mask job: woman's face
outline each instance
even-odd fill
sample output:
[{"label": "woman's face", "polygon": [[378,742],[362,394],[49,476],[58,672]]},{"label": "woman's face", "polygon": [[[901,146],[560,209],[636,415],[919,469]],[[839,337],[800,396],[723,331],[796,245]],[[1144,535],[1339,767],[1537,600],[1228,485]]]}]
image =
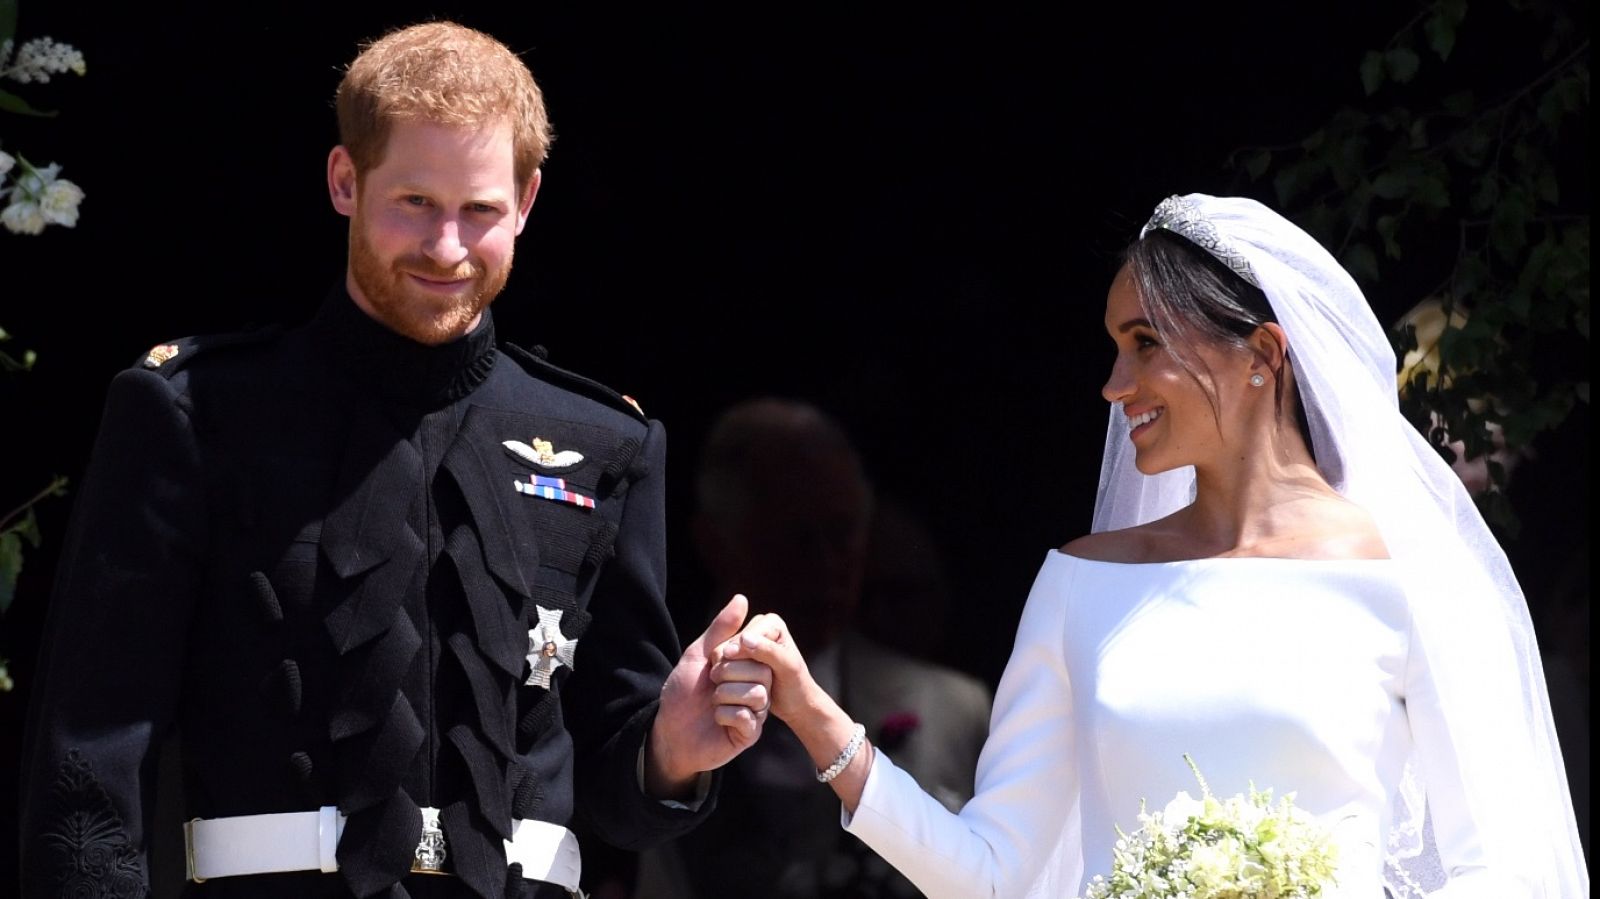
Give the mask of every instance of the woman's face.
[{"label": "woman's face", "polygon": [[1105,326],[1116,347],[1116,357],[1102,393],[1108,402],[1122,403],[1140,472],[1150,475],[1188,465],[1205,466],[1227,452],[1229,444],[1241,440],[1238,424],[1239,392],[1248,388],[1250,352],[1230,345],[1208,343],[1186,346],[1185,355],[1197,363],[1194,375],[1180,364],[1146,316],[1131,270],[1125,265],[1115,278],[1107,295]]}]

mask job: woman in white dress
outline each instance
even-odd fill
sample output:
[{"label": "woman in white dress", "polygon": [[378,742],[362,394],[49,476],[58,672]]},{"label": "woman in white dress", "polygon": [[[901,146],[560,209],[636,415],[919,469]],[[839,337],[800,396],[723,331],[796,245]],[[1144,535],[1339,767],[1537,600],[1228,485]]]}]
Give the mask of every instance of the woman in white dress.
[{"label": "woman in white dress", "polygon": [[1454,474],[1398,412],[1393,349],[1353,280],[1316,241],[1259,202],[1194,194],[1164,201],[1131,247],[1108,292],[1104,324],[1118,352],[1103,391],[1112,409],[1092,534],[1047,553],[1023,612],[977,773],[977,795],[956,815],[924,794],[815,683],[781,619],[759,615],[725,650],[717,677],[742,690],[756,661],[772,668],[771,710],[797,733],[843,803],[843,824],[933,897],[1080,896],[1093,875],[1110,873],[1116,829],[1136,830],[1142,799],[1157,809],[1180,791],[1198,792],[1185,753],[1222,797],[1256,786],[1287,794],[1331,831],[1339,851],[1335,897],[1571,897],[1588,896],[1588,879],[1526,603],[1502,552]]}]

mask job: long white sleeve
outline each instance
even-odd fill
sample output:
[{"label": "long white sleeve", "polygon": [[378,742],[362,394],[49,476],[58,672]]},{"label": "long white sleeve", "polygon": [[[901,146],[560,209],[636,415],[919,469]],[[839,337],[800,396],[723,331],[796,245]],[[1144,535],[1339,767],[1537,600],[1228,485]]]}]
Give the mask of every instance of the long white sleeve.
[{"label": "long white sleeve", "polygon": [[1069,895],[1081,876],[1083,865],[1078,837],[1078,778],[1073,747],[1072,703],[1063,651],[1063,630],[1071,567],[1052,559],[1040,570],[1022,614],[1014,649],[997,689],[989,737],[979,758],[975,796],[956,816],[919,788],[913,779],[877,751],[856,814],[844,822],[846,828],[880,854],[932,899]]}]

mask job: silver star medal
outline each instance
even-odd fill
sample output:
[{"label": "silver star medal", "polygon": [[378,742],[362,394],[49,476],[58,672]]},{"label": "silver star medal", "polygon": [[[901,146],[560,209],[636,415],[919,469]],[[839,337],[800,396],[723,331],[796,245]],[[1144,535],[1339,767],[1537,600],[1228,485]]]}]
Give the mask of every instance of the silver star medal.
[{"label": "silver star medal", "polygon": [[561,611],[535,606],[540,624],[529,631],[529,647],[527,658],[530,664],[530,673],[524,684],[550,689],[552,675],[561,664],[573,669],[577,640],[568,638],[560,630]]}]

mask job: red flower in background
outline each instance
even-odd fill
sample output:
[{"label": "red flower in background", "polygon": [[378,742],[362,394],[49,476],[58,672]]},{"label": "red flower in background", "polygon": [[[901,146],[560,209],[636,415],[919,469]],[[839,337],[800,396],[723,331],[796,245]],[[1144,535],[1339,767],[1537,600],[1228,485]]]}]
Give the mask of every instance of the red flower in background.
[{"label": "red flower in background", "polygon": [[920,724],[919,716],[913,711],[899,711],[888,714],[880,723],[875,741],[877,745],[886,750],[893,750],[903,745]]}]

